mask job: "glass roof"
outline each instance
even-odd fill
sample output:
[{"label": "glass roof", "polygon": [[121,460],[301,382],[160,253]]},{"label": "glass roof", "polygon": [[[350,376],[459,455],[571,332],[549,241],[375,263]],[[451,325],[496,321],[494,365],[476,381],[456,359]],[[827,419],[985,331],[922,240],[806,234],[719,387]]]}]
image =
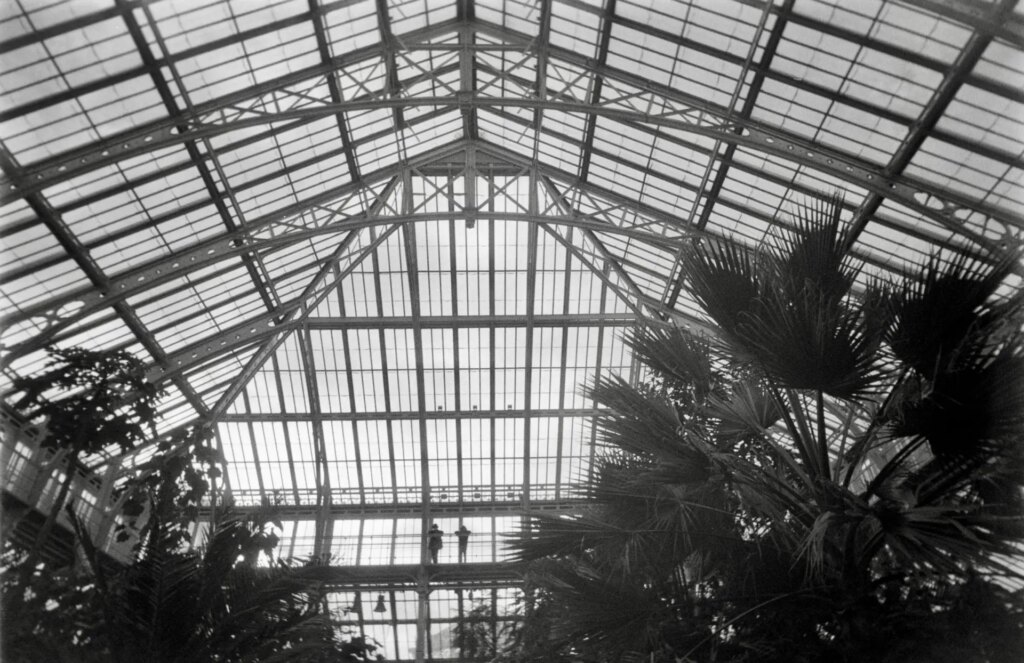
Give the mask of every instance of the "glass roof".
[{"label": "glass roof", "polygon": [[[320,504],[407,507],[411,519],[424,504],[557,504],[572,498],[590,463],[593,406],[579,388],[602,374],[635,375],[620,333],[645,319],[700,327],[703,318],[683,287],[678,252],[688,238],[727,235],[754,247],[805,197],[840,191],[855,232],[854,251],[874,272],[900,274],[938,250],[984,257],[1021,244],[1024,230],[1024,10],[1013,1],[751,0],[153,0],[14,0],[0,4],[0,309],[0,389],[41,367],[48,344],[128,349],[150,365],[150,377],[166,386],[161,431],[210,420],[229,463],[226,486],[239,504],[272,499],[301,511]],[[501,531],[496,510],[479,531]],[[1020,268],[1003,291],[1020,289]]]}]

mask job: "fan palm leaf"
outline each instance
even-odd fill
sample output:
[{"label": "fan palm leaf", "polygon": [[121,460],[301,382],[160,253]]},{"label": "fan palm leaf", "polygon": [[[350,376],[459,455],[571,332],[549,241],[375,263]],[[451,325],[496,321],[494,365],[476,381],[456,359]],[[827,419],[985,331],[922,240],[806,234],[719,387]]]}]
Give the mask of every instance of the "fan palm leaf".
[{"label": "fan palm leaf", "polygon": [[807,290],[817,293],[824,305],[836,305],[848,293],[859,270],[852,262],[849,255],[849,232],[842,227],[841,215],[843,207],[843,198],[838,194],[825,198],[813,198],[794,208],[792,225],[788,228],[780,224],[774,227],[784,229],[774,235],[772,245],[773,264],[778,285],[782,286],[790,297],[798,297]]},{"label": "fan palm leaf", "polygon": [[[562,641],[605,647],[595,660],[620,660],[655,651],[686,657],[777,661],[880,654],[878,632],[912,641],[911,625],[933,625],[945,619],[942,594],[966,586],[972,573],[991,572],[1024,584],[1012,561],[1024,540],[1024,446],[1024,312],[1024,294],[1005,297],[1006,278],[1018,257],[931,259],[917,279],[890,284],[863,273],[849,253],[851,238],[841,221],[842,199],[833,197],[798,210],[792,223],[759,251],[713,237],[689,248],[683,259],[693,296],[722,331],[717,339],[694,338],[685,331],[654,327],[635,330],[627,342],[653,379],[637,388],[618,378],[600,380],[588,392],[604,410],[594,421],[601,446],[587,493],[591,504],[575,518],[538,520],[520,534],[520,559],[560,560],[560,571],[547,584]],[[714,615],[714,625],[681,650],[667,644],[670,620],[653,609],[646,614],[648,639],[620,633],[598,591],[622,604],[686,606]],[[622,640],[611,655],[609,633]]]},{"label": "fan palm leaf", "polygon": [[760,438],[776,423],[781,419],[782,413],[777,401],[764,390],[757,381],[745,380],[734,385],[732,392],[727,396],[714,395],[709,398],[705,411],[708,416],[717,421],[716,433],[717,439],[728,447],[739,441]]},{"label": "fan palm leaf", "polygon": [[633,352],[635,357],[650,369],[670,382],[693,390],[695,400],[701,401],[715,388],[716,379],[711,360],[710,347],[708,340],[679,327],[658,327],[646,326],[635,329],[624,336],[624,341]]},{"label": "fan palm leaf", "polygon": [[881,329],[859,311],[830,301],[832,295],[809,288],[795,294],[779,290],[764,297],[760,315],[752,317],[748,329],[749,347],[753,348],[760,364],[786,388],[817,390],[841,399],[863,399],[875,396],[878,384],[886,375],[878,353],[882,340]]},{"label": "fan palm leaf", "polygon": [[710,238],[683,253],[683,263],[690,278],[691,292],[695,299],[721,329],[725,337],[732,342],[738,351],[742,351],[745,337],[744,329],[750,315],[757,313],[764,286],[759,277],[758,258],[752,251],[733,242],[720,238]]},{"label": "fan palm leaf", "polygon": [[600,660],[620,660],[623,654],[634,651],[650,651],[659,638],[662,624],[673,620],[671,612],[663,597],[655,588],[635,583],[617,582],[606,577],[600,569],[583,560],[578,559],[555,564],[544,565],[542,572],[543,576],[535,579],[543,586],[559,588],[557,592],[550,594],[551,603],[547,608],[565,615],[572,615],[571,619],[554,621],[550,636],[555,646],[600,655]]},{"label": "fan palm leaf", "polygon": [[619,376],[609,376],[601,379],[587,390],[587,395],[608,409],[596,416],[595,425],[598,429],[598,439],[602,444],[640,455],[653,456],[680,469],[685,469],[691,473],[693,480],[700,480],[708,470],[706,456],[678,434],[682,423],[673,404],[663,398],[637,390]]},{"label": "fan palm leaf", "polygon": [[930,257],[920,280],[907,280],[896,294],[888,341],[897,357],[922,375],[930,378],[943,370],[962,348],[964,342],[973,335],[976,340],[983,340],[992,327],[1009,313],[990,303],[993,295],[1020,259],[1017,253],[1009,253],[988,264],[962,256],[944,262],[937,254]]},{"label": "fan palm leaf", "polygon": [[900,433],[909,435],[918,434],[925,436],[936,456],[943,456],[979,453],[991,455],[991,441],[1019,438],[1024,432],[1024,358],[1020,354],[1020,342],[1014,342],[994,351],[979,349],[959,354],[942,373],[936,374],[925,385],[927,393],[903,405],[897,426]]}]

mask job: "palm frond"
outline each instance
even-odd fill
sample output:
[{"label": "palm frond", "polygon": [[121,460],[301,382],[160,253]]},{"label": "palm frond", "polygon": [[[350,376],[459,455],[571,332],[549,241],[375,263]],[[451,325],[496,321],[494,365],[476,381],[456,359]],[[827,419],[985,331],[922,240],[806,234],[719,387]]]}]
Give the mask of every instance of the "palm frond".
[{"label": "palm frond", "polygon": [[712,366],[710,345],[707,339],[678,327],[669,328],[646,326],[633,330],[625,336],[624,341],[633,352],[636,358],[658,374],[675,384],[692,389],[697,401],[701,401],[714,388],[715,378]]},{"label": "palm frond", "polygon": [[571,516],[554,516],[537,513],[523,519],[520,525],[518,534],[510,538],[508,544],[511,560],[521,562],[553,557],[577,556],[603,543],[616,540],[623,531],[602,519],[600,510],[585,509]]},{"label": "palm frond", "polygon": [[921,398],[904,403],[897,426],[900,433],[925,435],[937,456],[977,453],[991,454],[992,441],[1020,438],[1024,433],[1024,357],[1020,356],[1020,343],[1012,343],[996,351],[994,356],[987,350],[962,354],[928,384],[928,393]]},{"label": "palm frond", "polygon": [[712,237],[684,252],[684,264],[690,277],[691,293],[704,310],[719,326],[728,338],[742,350],[743,328],[748,316],[757,312],[759,296],[763,288],[757,267],[758,259],[750,250],[734,242]]},{"label": "palm frond", "polygon": [[589,388],[586,394],[608,409],[595,417],[595,425],[598,430],[598,440],[603,444],[644,456],[654,456],[679,468],[688,468],[693,474],[693,480],[698,480],[705,475],[707,468],[706,456],[691,445],[678,433],[681,422],[674,406],[665,399],[649,393],[639,391],[617,376],[604,378]]},{"label": "palm frond", "polygon": [[882,339],[879,327],[863,316],[859,310],[829,300],[830,295],[808,289],[798,293],[775,292],[764,297],[761,312],[748,326],[749,343],[761,364],[787,388],[817,390],[842,399],[864,399],[874,395],[880,382],[886,375],[879,353]]},{"label": "palm frond", "polygon": [[888,339],[895,355],[924,376],[930,377],[943,370],[973,332],[977,332],[979,326],[996,325],[1006,314],[990,301],[996,290],[1020,260],[1020,255],[1009,253],[989,265],[963,255],[945,262],[937,255],[930,257],[920,280],[908,280],[896,294],[892,321]]},{"label": "palm frond", "polygon": [[[1024,583],[1012,562],[1024,540],[1024,332],[1024,293],[1007,297],[1002,290],[1015,258],[998,258],[988,265],[962,257],[943,264],[935,256],[916,282],[892,285],[866,275],[848,253],[850,238],[841,221],[842,200],[834,196],[799,209],[791,226],[759,252],[721,239],[707,239],[687,250],[684,260],[695,299],[721,328],[721,342],[696,338],[676,329],[636,329],[626,341],[655,378],[637,388],[616,377],[595,383],[588,392],[604,409],[594,422],[601,447],[587,488],[588,507],[572,518],[535,518],[519,535],[517,559],[557,563],[546,587],[562,653],[586,653],[592,660],[633,660],[655,643],[654,626],[684,622],[653,611],[654,599],[677,608],[699,606],[713,616],[689,646],[667,648],[664,628],[658,654],[740,660],[899,660],[877,656],[888,636],[901,638],[901,654],[912,650],[914,625],[939,625],[944,591],[965,587],[976,568]],[[867,280],[863,293],[852,288]]]},{"label": "palm frond", "polygon": [[558,592],[550,595],[552,603],[547,608],[565,615],[571,615],[571,619],[552,621],[551,638],[556,649],[563,646],[601,654],[605,660],[618,660],[628,651],[649,651],[660,642],[661,624],[672,620],[672,616],[660,593],[654,588],[635,583],[611,581],[598,569],[581,560],[559,564],[547,565],[538,580],[543,586],[557,587]]},{"label": "palm frond", "polygon": [[164,663],[206,660],[215,661],[290,661],[317,660],[334,640],[328,615],[321,610],[317,601],[322,583],[286,566],[263,568],[240,563],[248,546],[262,537],[261,529],[231,515],[216,524],[200,553],[184,553],[165,546],[150,546],[149,554],[122,571],[112,605],[116,606],[116,617],[107,629],[121,645],[127,660],[151,660]]},{"label": "palm frond", "polygon": [[993,535],[994,518],[982,508],[968,505],[917,506],[909,508],[894,508],[886,504],[879,504],[872,510],[879,527],[878,536],[882,545],[891,551],[898,567],[926,573],[964,575],[965,565],[992,565],[994,555],[1014,555],[1018,549],[1001,537]]},{"label": "palm frond", "polygon": [[705,409],[707,415],[717,420],[716,434],[719,440],[729,445],[741,440],[760,437],[773,425],[781,419],[782,413],[775,399],[766,393],[757,381],[745,380],[734,385],[733,390],[727,397],[717,395],[711,396]]},{"label": "palm frond", "polygon": [[[773,236],[773,256],[779,284],[793,297],[807,291],[817,293],[826,305],[838,303],[849,291],[859,269],[850,262],[848,232],[842,228],[841,216],[843,200],[839,193],[826,198],[815,198],[795,207],[793,214],[793,226]],[[785,228],[778,224],[775,228]]]}]

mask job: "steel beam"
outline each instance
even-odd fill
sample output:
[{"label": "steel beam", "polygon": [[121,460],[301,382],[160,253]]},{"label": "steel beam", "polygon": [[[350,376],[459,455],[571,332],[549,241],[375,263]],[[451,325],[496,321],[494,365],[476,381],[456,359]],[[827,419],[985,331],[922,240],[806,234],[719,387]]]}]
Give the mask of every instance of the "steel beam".
[{"label": "steel beam", "polygon": [[[976,31],[961,49],[957,58],[945,73],[942,80],[918,116],[917,120],[887,164],[883,172],[891,179],[901,176],[932,131],[992,41],[992,35]],[[872,190],[861,205],[851,224],[849,239],[851,245],[865,228],[872,217],[887,197],[883,192]],[[1018,0],[1004,0],[984,13],[984,19],[993,24],[1006,22]],[[1018,247],[1002,247],[998,242],[990,241],[981,245],[989,249],[992,255],[1002,255],[1006,249],[1013,250],[1020,247],[1020,235],[1017,236]],[[936,203],[943,208],[948,208],[950,217],[957,211],[955,206],[939,196]],[[1010,223],[1019,229],[1019,224]]]},{"label": "steel beam", "polygon": [[708,136],[780,157],[797,164],[814,169],[891,199],[990,249],[994,248],[991,241],[979,234],[966,229],[954,216],[960,210],[974,211],[1017,229],[1024,229],[1024,219],[1017,215],[905,175],[891,176],[874,164],[762,123],[727,120],[706,109],[685,106],[682,100],[671,99],[682,94],[670,89],[653,89],[653,84],[624,73],[603,68],[597,71],[604,79],[637,86],[636,104],[663,103],[663,95],[671,95],[668,100],[677,106],[661,113],[646,113],[627,108],[547,99],[479,97],[436,97],[335,104],[300,109],[245,119],[224,127],[217,126],[200,128],[196,133],[220,133],[241,126],[260,125],[297,116],[320,116],[366,108],[389,107],[400,102],[407,106],[449,106],[468,105],[498,109],[505,107],[539,107],[573,113],[593,114],[622,122],[668,128]]},{"label": "steel beam", "polygon": [[[592,503],[584,498],[567,498],[554,500],[539,499],[531,501],[530,510],[524,511],[519,500],[485,501],[470,500],[432,503],[432,512],[439,518],[527,516],[535,514],[549,514],[554,515],[575,513]],[[422,506],[417,503],[396,502],[392,503],[368,503],[356,504],[336,501],[331,503],[328,513],[331,518],[342,520],[347,519],[354,520],[376,518],[417,519],[422,516]],[[320,508],[310,504],[278,504],[270,507],[272,514],[283,521],[309,521],[318,518]],[[260,505],[234,505],[231,512],[244,517],[268,508]],[[208,519],[213,511],[209,506],[199,508],[199,519]]]},{"label": "steel beam", "polygon": [[[330,233],[336,233],[363,228],[374,223],[386,224],[442,218],[443,213],[403,215],[376,218],[367,214],[351,215],[337,221],[310,228],[292,219],[308,209],[341,197],[352,196],[367,189],[369,182],[348,183],[332,191],[332,196],[320,196],[308,202],[255,219],[247,224],[245,231],[234,231],[205,240],[186,249],[167,255],[112,278],[107,292],[99,292],[91,288],[84,288],[36,305],[0,319],[6,326],[35,316],[45,316],[72,303],[80,303],[75,313],[86,315],[117,301],[133,296],[154,286],[172,281],[189,272],[204,268],[220,260],[249,253],[282,249],[304,240]],[[622,232],[656,243],[669,243],[672,239],[604,224],[600,229],[609,232]],[[388,177],[393,184],[400,167],[385,168],[372,176],[373,184]],[[464,149],[460,144],[431,155],[443,159],[463,153]],[[545,176],[564,180],[567,175],[538,163]],[[639,211],[677,223],[675,219],[657,210],[640,206]],[[487,158],[498,158],[502,150],[488,148]],[[525,173],[534,164],[526,162],[517,165]],[[487,178],[488,174],[477,168],[477,176]],[[528,221],[530,216],[507,214]],[[560,219],[544,217],[546,221],[560,223]],[[379,198],[383,193],[371,191],[372,197]],[[455,215],[466,215],[464,211],[455,210]],[[585,225],[587,221],[582,218],[577,222]]]},{"label": "steel beam", "polygon": [[[456,11],[460,27],[458,31],[459,53],[459,95],[471,94],[476,88],[476,62],[474,44],[475,37],[471,26],[474,19],[475,9],[472,0],[457,0]],[[461,109],[463,120],[463,132],[468,139],[475,140],[479,138],[476,109],[469,107]]]},{"label": "steel beam", "polygon": [[[399,79],[395,52],[398,47],[398,43],[391,29],[391,21],[386,0],[376,0],[376,13],[378,28],[384,48],[384,56],[386,71],[386,88],[385,92],[388,97],[399,97],[401,93],[401,85]],[[404,127],[403,111],[401,106],[396,106],[392,109],[395,131],[401,131]]]},{"label": "steel beam", "polygon": [[[102,291],[91,293],[88,306],[80,306],[68,313],[64,307],[81,300],[69,295],[45,302],[45,312],[51,325],[32,338],[5,349],[4,361],[8,363],[50,343],[65,329],[78,333],[83,331],[73,325],[109,306],[118,306],[122,300],[133,294],[142,294],[157,284],[152,282],[147,285],[134,287],[131,291],[116,297],[108,304]],[[214,350],[226,350],[258,337],[260,332],[269,332],[271,327],[287,326],[287,314],[302,297],[299,297],[259,316],[235,325],[230,329],[194,343],[185,349],[176,351],[162,362],[166,373],[187,369],[194,361],[197,352],[208,358]],[[524,214],[502,214],[503,219],[534,224],[563,225],[622,235],[658,246],[670,246],[671,238],[644,231],[637,231],[579,217],[549,217]],[[363,228],[385,225],[389,226],[412,225],[418,221],[451,219],[453,215],[444,211],[398,218],[376,217],[369,221],[360,221],[345,227],[353,229],[347,240],[340,243],[341,248],[347,247]],[[24,321],[33,316],[16,314],[8,320],[12,324]],[[454,218],[472,218],[468,213],[456,213]],[[339,232],[342,228],[310,232]],[[206,347],[213,342],[217,347]],[[253,324],[258,329],[248,329]],[[121,281],[130,283],[131,279]]]},{"label": "steel beam", "polygon": [[[86,276],[97,288],[104,289],[109,286],[109,280],[62,219],[43,197],[37,194],[32,194],[25,199],[36,215],[52,234]],[[123,302],[113,304],[114,310],[127,327],[155,361],[166,361],[166,355],[149,330],[142,323],[133,309]],[[208,415],[208,409],[201,399],[186,381],[178,379],[173,382],[188,402],[200,416]],[[0,147],[0,168],[5,172],[14,172],[17,168],[6,149]]]},{"label": "steel beam", "polygon": [[[999,243],[963,226],[956,216],[963,211],[974,210],[990,219],[995,219],[1020,231],[1014,242],[1024,242],[1024,219],[1003,210],[996,211],[990,206],[969,201],[965,197],[948,190],[943,195],[947,201],[931,194],[932,187],[923,185],[920,191],[909,185],[887,184],[873,173],[862,173],[865,182],[878,181],[877,185],[866,186],[852,177],[852,183],[899,202],[938,222],[944,228],[979,247],[988,254],[997,254],[1001,249]],[[684,232],[699,236],[700,232],[697,228],[686,225],[682,219],[668,215],[660,210],[641,205],[622,196],[588,183],[580,184],[580,188],[589,188],[602,197],[619,200],[632,208],[657,218],[664,218]],[[550,169],[551,178],[574,183],[574,179],[559,171]],[[899,222],[892,222],[892,226],[911,235],[920,235],[918,231],[905,228]],[[833,164],[836,178],[840,164],[829,157],[818,155]],[[511,114],[501,114],[503,118],[511,122],[524,122]],[[789,146],[785,152],[781,148],[775,151],[790,161]],[[730,164],[747,172],[756,172],[750,166]],[[778,180],[766,172],[759,175],[770,180]],[[503,149],[480,146],[480,152],[491,148],[497,152]],[[518,155],[507,153],[506,158],[515,161]],[[631,121],[629,125],[635,128],[645,126]],[[611,155],[602,155],[614,161],[623,161]],[[785,185],[800,190],[802,186],[785,183]],[[734,208],[744,210],[743,205],[733,204]],[[882,172],[876,167],[872,166],[873,171]]]},{"label": "steel beam", "polygon": [[[221,191],[211,172],[205,156],[199,151],[195,141],[187,140],[183,145],[208,194],[225,228],[231,233],[239,227],[224,201],[225,197],[233,204],[236,210],[240,210],[228,179],[215,157],[210,159],[219,177],[226,196],[221,197]],[[156,65],[156,59],[134,13],[125,12],[123,18],[140,58],[149,71],[150,78],[170,116],[179,116],[182,111],[178,106],[170,86]],[[258,257],[244,254],[240,256],[253,284],[253,288],[260,296],[268,310],[273,310],[278,302],[269,279],[265,279],[266,271]],[[153,34],[161,48],[167,51],[160,32],[156,28],[149,6],[143,6],[142,11],[154,25]],[[191,106],[184,84],[173,67],[171,73],[178,88],[186,103]],[[125,9],[130,8],[126,0],[115,0],[115,4]],[[212,146],[204,139],[206,151],[213,155]],[[176,129],[181,130],[185,125],[176,125]]]},{"label": "steel beam", "polygon": [[[569,340],[569,325],[562,328],[561,348],[559,366],[559,381],[557,409],[565,409],[566,383],[567,384]],[[556,484],[556,498],[564,498],[562,478],[563,474],[564,450],[565,437],[564,432],[564,417],[559,416],[557,420],[556,447],[556,466],[555,470]],[[571,270],[573,256],[567,251],[565,255],[564,272],[568,277],[564,279],[562,315],[568,314],[570,306],[571,294],[571,280],[568,276]],[[567,240],[572,242],[574,230],[570,228],[567,232]]]},{"label": "steel beam", "polygon": [[[295,300],[299,303],[293,306],[289,312],[285,314],[285,322],[294,318],[298,322],[304,320],[329,293],[332,286],[346,275],[383,241],[400,227],[396,225],[366,247],[362,253],[362,257],[350,263],[343,275],[324,286],[330,270],[331,260],[319,270],[317,275],[303,291],[302,295]],[[286,333],[278,332],[269,337],[260,349],[249,361],[236,380],[218,401],[212,411],[215,415],[223,413],[259,368],[284,340]],[[344,247],[339,247],[334,253],[334,262]]]},{"label": "steel beam", "polygon": [[[384,409],[390,412],[393,408],[391,398],[387,343],[384,331],[386,327],[378,327],[378,336],[380,347],[382,385],[384,392]],[[393,423],[388,419],[386,426],[387,443],[392,500],[398,502],[397,486],[399,485],[395,460],[395,437]],[[376,250],[372,256],[374,287],[378,315],[383,315],[383,296],[380,278],[379,254]],[[366,500],[366,485],[363,476],[360,447],[355,448],[356,468],[362,501]],[[352,421],[354,440],[358,446],[360,440],[358,426]],[[338,289],[339,303],[343,306],[342,290],[339,283]],[[347,380],[354,382],[351,370],[347,370]],[[355,394],[353,385],[349,384],[349,395]],[[356,411],[355,403],[351,402],[350,411]],[[346,367],[350,366],[350,358],[346,356]],[[370,229],[371,237],[375,229]],[[344,307],[340,310],[344,316]],[[307,318],[307,324],[312,319]]]},{"label": "steel beam", "polygon": [[[492,315],[457,314],[450,316],[441,315],[420,317],[419,324],[424,329],[496,328],[517,327],[526,327],[527,317],[523,315],[508,314]],[[301,325],[313,329],[411,329],[414,323],[412,316],[380,316],[331,318],[318,316],[307,318]],[[533,318],[533,326],[539,327],[588,326],[628,326],[633,324],[640,318],[633,314],[614,313],[602,314],[535,314]]]},{"label": "steel beam", "polygon": [[[603,408],[592,407],[587,408],[553,409],[534,409],[529,412],[521,408],[496,408],[454,411],[450,410],[421,412],[417,410],[401,411],[358,412],[336,413],[321,413],[320,418],[326,421],[371,421],[384,420],[401,421],[464,419],[507,419],[521,418],[526,416],[551,417],[565,416],[570,417],[592,417],[605,411]],[[310,414],[279,413],[241,414],[226,412],[217,417],[217,421],[310,421]]]},{"label": "steel beam", "polygon": [[[325,543],[329,543],[331,528],[332,487],[328,465],[328,453],[322,419],[317,416],[321,413],[319,388],[316,376],[315,356],[309,330],[304,328],[301,333],[294,335],[300,351],[310,414],[315,415],[310,424],[312,429],[316,460],[315,469],[317,497],[319,503],[316,520],[316,543],[314,554],[318,559]],[[292,476],[293,486],[297,486],[294,458],[289,445],[288,453],[289,469]],[[279,368],[275,361],[274,368],[281,395],[281,411],[287,411],[283,392],[280,388]]]},{"label": "steel beam", "polygon": [[641,295],[640,300],[635,302],[630,297],[633,293],[628,291],[624,292],[620,286],[612,281],[607,273],[608,266],[615,261],[602,256],[605,268],[600,270],[576,244],[563,237],[546,225],[541,224],[542,228],[571,254],[583,265],[589,269],[602,283],[604,287],[611,289],[640,320],[644,317],[642,306],[647,304],[649,300]]},{"label": "steel beam", "polygon": [[[448,224],[449,246],[448,260],[451,267],[449,271],[449,286],[451,290],[451,297],[452,307],[451,316],[442,316],[454,319],[460,316],[459,304],[460,300],[458,272],[459,258],[457,248],[456,221],[453,217]],[[452,357],[453,366],[454,410],[461,410],[463,406],[463,395],[461,353],[459,327],[453,325],[452,331],[453,345]],[[464,473],[464,442],[462,426],[455,424],[457,486],[458,490],[457,498],[460,502],[463,498],[462,490],[466,480]],[[447,182],[449,209],[453,209],[455,205],[454,181],[450,177]],[[422,314],[419,321],[422,325]]]},{"label": "steel beam", "polygon": [[[614,21],[615,9],[615,0],[608,0],[601,15],[601,31],[597,55],[597,66],[605,66],[610,46],[612,26]],[[584,141],[578,173],[578,180],[583,181],[589,180],[589,171],[598,114],[589,114],[587,120],[584,136]],[[595,74],[588,105],[595,107],[600,107],[601,97],[604,79],[600,74]]]},{"label": "steel beam", "polygon": [[[313,237],[358,230],[377,225],[389,225],[455,218],[472,218],[473,211],[456,210],[452,212],[420,212],[410,215],[386,216],[354,215],[334,223],[314,228],[295,229],[287,224],[281,224],[287,234],[269,238],[244,240],[237,234],[215,237],[191,248],[161,258],[113,278],[106,290],[81,289],[41,303],[4,317],[3,322],[9,325],[34,317],[51,315],[53,311],[63,308],[74,308],[74,313],[56,316],[63,321],[62,326],[91,314],[112,304],[143,293],[154,287],[177,279],[186,274],[243,253],[278,250]],[[600,231],[626,235],[656,246],[670,246],[673,238],[631,228],[596,222],[582,215],[564,217],[502,212],[502,218],[527,222],[541,222],[582,227]],[[548,170],[546,175],[556,177],[555,173]]]},{"label": "steel beam", "polygon": [[[157,383],[201,365],[214,357],[242,346],[251,344],[253,340],[264,340],[268,337],[294,329],[303,318],[293,319],[295,312],[305,308],[306,315],[317,305],[307,303],[311,296],[304,291],[302,295],[276,309],[218,332],[210,337],[198,341],[169,355],[163,365],[153,365],[147,374],[149,379]],[[335,277],[334,282],[342,280],[356,268],[376,247],[378,243],[371,242],[369,246],[361,249],[356,257]],[[336,250],[335,255],[345,250],[360,234],[354,231]],[[316,288],[316,284],[324,279],[322,268],[320,274],[307,289]],[[337,263],[337,259],[327,265]],[[317,301],[325,295],[320,294]]]},{"label": "steel beam", "polygon": [[[490,315],[496,315],[496,293],[497,271],[496,267],[497,245],[494,230],[494,216],[488,216],[488,275],[487,310]],[[489,329],[488,340],[488,381],[490,400],[487,406],[492,412],[498,410],[497,395],[497,354],[496,349],[497,331],[493,326]],[[497,475],[496,469],[497,457],[497,416],[488,421],[489,428],[489,473],[493,483]],[[486,205],[488,213],[494,214],[495,209],[495,193],[496,183],[492,180],[487,180],[488,194]]]},{"label": "steel beam", "polygon": [[[533,391],[533,369],[534,321],[537,273],[538,224],[530,224],[527,235],[526,294],[526,314],[524,366],[524,393],[523,408],[528,413],[534,408],[531,402]],[[533,479],[531,469],[533,454],[532,421],[527,413],[523,425],[523,452],[522,456],[523,468],[522,502],[524,509],[528,508],[531,500],[531,486]],[[538,196],[540,184],[535,170],[532,170],[528,179],[528,201],[529,213],[536,214],[539,210]]]},{"label": "steel beam", "polygon": [[[640,289],[618,261],[592,231],[584,229],[584,234],[595,247],[607,264],[610,264],[620,280],[624,283],[632,296],[636,301],[637,307],[645,306],[656,316],[664,313],[659,302],[657,305],[646,295]],[[543,183],[548,194],[564,213],[583,216],[581,211],[574,208],[564,195],[549,178],[545,177]],[[566,247],[573,244],[569,238],[563,238],[559,237],[560,241],[566,242]],[[638,310],[627,300],[623,300],[640,315],[644,315]]]},{"label": "steel beam", "polygon": [[[330,67],[332,60],[326,34],[323,11],[319,4],[318,0],[308,0],[312,22],[322,65]],[[360,171],[356,160],[351,138],[345,117],[342,113],[337,113],[336,118],[338,129],[351,179],[357,182],[360,178]],[[339,103],[343,100],[336,76],[330,72],[325,76],[332,102]]]},{"label": "steel beam", "polygon": [[[716,141],[697,192],[688,222],[701,230],[706,228],[713,208],[718,200],[737,147],[737,143],[728,143],[722,158],[718,158],[720,141]],[[755,109],[764,80],[764,72],[770,68],[787,23],[787,16],[791,12],[794,0],[785,0],[761,56],[760,66],[751,81],[742,107],[737,115],[743,120],[748,120]],[[760,22],[751,44],[747,59],[744,64],[731,100],[730,108],[735,105],[753,60],[759,39],[771,10],[772,3],[766,3]],[[682,247],[676,255],[675,263],[661,301],[669,308],[674,308],[685,277],[681,270]],[[715,161],[720,163],[711,186],[706,189]],[[706,201],[698,220],[693,221],[696,210],[702,198]]]},{"label": "steel beam", "polygon": [[[297,572],[303,576],[320,581],[328,588],[338,591],[347,590],[357,590],[367,592],[405,591],[418,591],[425,586],[431,589],[480,589],[519,586],[523,581],[522,575],[526,570],[518,565],[505,562],[483,563],[472,563],[431,565],[425,568],[420,565],[312,566],[300,568]],[[411,620],[403,620],[404,623],[416,623]]]},{"label": "steel beam", "polygon": [[[82,168],[89,169],[170,143],[186,140],[185,136],[173,136],[177,126],[190,126],[190,133],[201,134],[201,118],[204,113],[217,113],[257,94],[270,93],[311,77],[328,75],[331,67],[318,67],[285,77],[240,94],[230,95],[197,107],[195,116],[171,117],[119,136],[107,142],[82,148],[66,155],[47,160],[33,167],[23,182],[14,182],[26,191],[41,184],[45,186],[80,172]],[[472,25],[475,29],[496,35],[509,41],[503,48],[531,49],[531,39],[505,29],[475,21]],[[372,54],[361,54],[358,58],[334,59],[335,66],[350,66],[379,55],[380,48]],[[796,15],[793,20],[818,30],[828,30],[837,28]],[[581,62],[581,57],[564,50],[547,47],[551,56],[561,57],[571,62]],[[391,106],[415,103],[410,99],[379,99],[366,101],[375,106],[392,102]],[[939,70],[944,69],[942,63],[928,61],[920,64]],[[599,62],[594,70],[599,78],[604,77],[604,66]],[[864,37],[859,35],[843,33],[837,36],[849,39]],[[1012,94],[1014,90],[1008,87],[996,94]],[[450,99],[449,103],[435,102],[444,105],[458,104],[459,99]],[[414,36],[405,41],[406,48],[415,42]],[[366,106],[355,105],[344,107],[353,110],[358,110]],[[616,23],[631,24],[627,19],[617,18]],[[456,23],[445,27],[449,31],[458,28]],[[428,47],[432,50],[445,47],[435,44]],[[658,30],[649,26],[642,26],[647,31]],[[870,47],[882,47],[871,40]],[[911,53],[902,53],[909,58]],[[717,110],[708,108],[708,113]]]},{"label": "steel beam", "polygon": [[134,0],[129,3],[123,3],[118,6],[111,6],[93,13],[85,14],[38,29],[23,34],[13,38],[0,41],[0,55],[59,36],[65,33],[86,28],[91,25],[119,16],[144,4],[151,0]]}]

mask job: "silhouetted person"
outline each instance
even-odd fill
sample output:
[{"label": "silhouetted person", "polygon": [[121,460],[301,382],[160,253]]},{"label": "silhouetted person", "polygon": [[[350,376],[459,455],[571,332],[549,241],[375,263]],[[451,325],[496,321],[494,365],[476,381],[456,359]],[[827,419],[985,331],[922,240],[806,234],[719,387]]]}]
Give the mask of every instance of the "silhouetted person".
[{"label": "silhouetted person", "polygon": [[465,562],[466,561],[468,546],[468,541],[471,531],[466,528],[465,525],[460,525],[460,529],[455,533],[458,538],[458,558],[460,563]]},{"label": "silhouetted person", "polygon": [[443,535],[444,533],[435,522],[428,531],[428,546],[432,563],[437,565],[438,561],[438,552],[443,546]]}]

